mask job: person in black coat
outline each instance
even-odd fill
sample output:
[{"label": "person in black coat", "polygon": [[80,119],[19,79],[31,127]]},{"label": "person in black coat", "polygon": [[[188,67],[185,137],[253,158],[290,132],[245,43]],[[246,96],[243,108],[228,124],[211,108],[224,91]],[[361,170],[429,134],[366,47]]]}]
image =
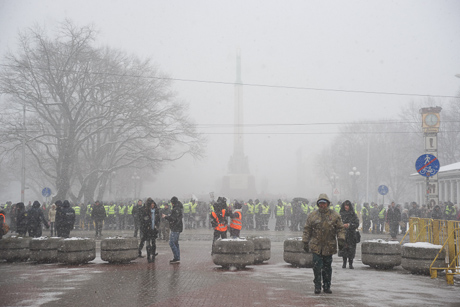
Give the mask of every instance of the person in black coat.
[{"label": "person in black coat", "polygon": [[182,220],[183,216],[183,207],[182,203],[175,196],[171,198],[172,209],[170,215],[161,215],[170,223],[170,233],[169,244],[173,253],[173,258],[170,262],[171,264],[180,263],[180,259],[179,238],[180,234],[183,230],[183,224]]},{"label": "person in black coat", "polygon": [[359,219],[354,210],[352,203],[348,199],[342,203],[340,211],[340,215],[342,219],[343,225],[346,230],[345,241],[345,246],[338,252],[338,256],[343,258],[343,268],[346,268],[347,261],[347,257],[348,259],[350,269],[354,269],[353,264],[353,260],[355,256],[356,250],[356,230],[359,226]]},{"label": "person in black coat", "polygon": [[61,233],[61,237],[65,238],[69,238],[70,234],[70,232],[74,227],[76,217],[74,209],[71,206],[69,201],[68,200],[64,200],[62,207],[61,216],[62,216]]},{"label": "person in black coat", "polygon": [[47,220],[45,218],[43,211],[39,202],[35,200],[31,208],[27,213],[27,224],[28,232],[30,237],[41,237],[42,235],[42,223],[44,224],[47,229],[49,229],[49,224]]},{"label": "person in black coat", "polygon": [[95,237],[97,238],[102,236],[102,229],[104,220],[106,217],[106,213],[105,209],[102,204],[98,201],[96,201],[92,208],[91,215],[92,220],[94,221],[95,229],[96,232]]},{"label": "person in black coat", "polygon": [[156,250],[156,238],[157,238],[160,221],[160,211],[156,204],[152,198],[148,198],[143,206],[139,212],[141,233],[141,239],[139,247],[139,257],[143,257],[141,251],[144,246],[144,242],[147,242],[146,251],[147,249],[147,258],[148,262],[155,262]]},{"label": "person in black coat", "polygon": [[431,218],[434,219],[439,219],[439,220],[443,219],[443,213],[440,206],[438,205],[436,205],[433,209],[431,213]]},{"label": "person in black coat", "polygon": [[56,207],[55,227],[55,232],[57,237],[61,237],[62,236],[61,232],[63,223],[62,206],[62,202],[61,200],[57,200],[55,203]]},{"label": "person in black coat", "polygon": [[387,211],[387,214],[386,218],[389,225],[391,238],[396,239],[399,229],[401,218],[401,212],[399,208],[395,205],[395,202],[392,202],[389,207]]},{"label": "person in black coat", "polygon": [[24,203],[20,202],[21,203],[17,203],[15,207],[16,211],[16,231],[18,235],[18,236],[22,237],[26,236],[27,230],[27,212],[26,212]]}]

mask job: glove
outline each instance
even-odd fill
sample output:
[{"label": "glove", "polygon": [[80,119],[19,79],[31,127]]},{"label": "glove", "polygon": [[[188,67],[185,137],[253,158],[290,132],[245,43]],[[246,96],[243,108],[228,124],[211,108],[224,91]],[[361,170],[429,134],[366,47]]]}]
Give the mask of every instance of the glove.
[{"label": "glove", "polygon": [[341,250],[345,247],[346,243],[344,239],[338,239],[338,249]]},{"label": "glove", "polygon": [[308,243],[304,243],[303,249],[307,254],[309,251],[309,247]]}]

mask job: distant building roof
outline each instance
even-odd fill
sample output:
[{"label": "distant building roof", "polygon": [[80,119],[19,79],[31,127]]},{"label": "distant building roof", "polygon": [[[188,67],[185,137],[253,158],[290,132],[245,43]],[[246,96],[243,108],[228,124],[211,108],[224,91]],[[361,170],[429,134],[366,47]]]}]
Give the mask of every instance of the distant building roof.
[{"label": "distant building roof", "polygon": [[[460,179],[460,162],[455,162],[457,163],[449,164],[450,165],[441,166],[439,171],[438,174],[440,176],[442,175],[443,177],[448,176],[453,176],[457,175]],[[411,177],[419,175],[417,172],[410,175]]]}]

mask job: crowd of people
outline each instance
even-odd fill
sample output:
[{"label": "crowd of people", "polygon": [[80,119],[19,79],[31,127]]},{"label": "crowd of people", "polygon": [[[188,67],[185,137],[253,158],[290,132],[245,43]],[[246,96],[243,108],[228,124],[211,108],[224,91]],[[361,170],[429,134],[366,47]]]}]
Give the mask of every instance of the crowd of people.
[{"label": "crowd of people", "polygon": [[[101,237],[103,230],[134,230],[134,237],[138,236],[140,225],[139,219],[144,202],[140,200],[116,202],[104,202],[97,201],[91,204],[72,204],[67,199],[63,202],[57,201],[52,204],[34,202],[27,205],[23,203],[12,204],[8,202],[2,206],[0,213],[0,223],[6,222],[10,226],[11,231],[23,235],[27,233],[31,236],[42,235],[42,229],[49,225],[50,236],[57,236],[68,237],[70,230],[95,230],[97,237]],[[448,201],[442,204],[433,206],[425,204],[421,206],[414,202],[402,205],[393,203],[387,206],[374,203],[353,204],[353,209],[359,217],[363,232],[376,234],[387,232],[394,234],[407,232],[409,218],[413,217],[452,220],[460,220],[460,212],[457,206]],[[291,231],[301,231],[309,215],[317,209],[314,203],[305,198],[295,198],[290,201],[279,199],[275,201],[259,200],[238,201],[225,199],[228,208],[233,210],[235,205],[241,206],[239,210],[242,216],[241,227],[246,230],[269,230],[269,221],[274,218],[276,222],[273,230],[280,231],[287,229]],[[211,228],[212,214],[217,201],[211,201],[207,202],[191,199],[182,202],[183,206],[183,223],[185,229]],[[162,240],[169,240],[169,223],[160,216],[158,237]],[[172,205],[170,200],[156,200],[159,210],[166,215],[170,214]],[[335,204],[330,205],[339,214],[343,203],[339,201]],[[31,217],[26,218],[30,210]],[[63,215],[57,214],[64,211]]]},{"label": "crowd of people", "polygon": [[173,256],[171,264],[180,263],[179,237],[183,229],[214,228],[213,243],[219,239],[226,239],[229,231],[231,239],[239,239],[241,229],[262,231],[269,230],[269,218],[276,218],[274,231],[283,231],[287,228],[292,231],[303,231],[304,249],[313,253],[313,265],[315,294],[319,294],[322,290],[326,293],[331,293],[332,255],[336,253],[343,259],[343,268],[353,269],[353,262],[356,252],[356,246],[360,238],[358,229],[361,224],[363,233],[379,233],[388,232],[394,240],[400,232],[406,233],[409,217],[451,220],[460,220],[460,211],[451,201],[440,205],[419,205],[415,202],[402,206],[393,202],[387,207],[373,203],[354,204],[348,200],[333,205],[326,194],[321,194],[312,204],[306,198],[295,198],[290,202],[279,199],[275,202],[262,201],[250,199],[246,202],[236,200],[230,201],[224,197],[218,197],[216,201],[202,202],[192,199],[183,203],[175,196],[168,200],[155,200],[149,197],[145,201],[137,200],[130,203],[103,203],[99,201],[86,205],[80,204],[72,205],[68,200],[58,201],[50,205],[36,201],[25,206],[22,202],[3,205],[0,211],[0,240],[3,234],[3,225],[8,223],[12,232],[16,232],[18,236],[42,237],[44,228],[49,229],[51,236],[68,238],[72,229],[95,230],[95,238],[101,238],[103,229],[123,230],[132,228],[134,237],[140,236],[138,256],[143,258],[142,251],[146,245],[147,262],[154,262],[156,255],[156,239],[168,240]]}]

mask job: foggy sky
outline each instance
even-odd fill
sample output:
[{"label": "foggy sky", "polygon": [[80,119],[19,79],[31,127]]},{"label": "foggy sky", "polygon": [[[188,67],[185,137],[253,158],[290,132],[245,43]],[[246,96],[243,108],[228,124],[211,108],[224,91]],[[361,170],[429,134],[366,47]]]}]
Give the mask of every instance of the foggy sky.
[{"label": "foggy sky", "polygon": [[[245,150],[259,193],[264,180],[270,193],[296,196],[296,151],[302,148],[311,173],[310,183],[301,196],[311,197],[330,190],[324,178],[315,179],[315,158],[323,147],[329,145],[340,123],[362,120],[396,119],[402,107],[410,102],[427,99],[423,95],[454,96],[458,94],[460,79],[454,77],[460,70],[460,1],[248,1],[101,1],[44,1],[0,0],[0,55],[16,47],[18,30],[38,24],[50,29],[67,17],[80,26],[94,24],[99,31],[98,43],[121,49],[144,58],[152,58],[161,70],[177,80],[172,84],[179,97],[188,103],[191,116],[208,139],[205,159],[198,161],[186,158],[164,169],[155,182],[144,185],[143,196],[166,197],[219,192],[218,180],[227,172],[227,164],[233,149],[232,133],[236,52],[241,51],[242,83],[262,86],[243,86],[245,123],[260,127],[245,127]],[[281,124],[334,123],[330,125],[285,126]],[[388,93],[415,94],[411,95],[392,95]]]}]

